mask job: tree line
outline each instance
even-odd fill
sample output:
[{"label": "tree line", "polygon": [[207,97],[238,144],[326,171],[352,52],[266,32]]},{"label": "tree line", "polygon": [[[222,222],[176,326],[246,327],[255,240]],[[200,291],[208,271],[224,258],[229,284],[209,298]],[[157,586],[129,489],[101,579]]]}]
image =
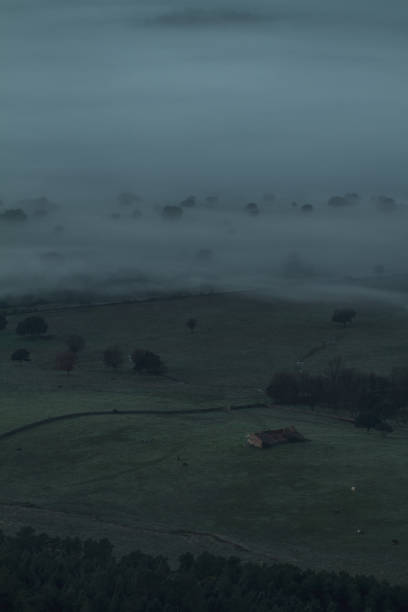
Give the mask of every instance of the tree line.
[{"label": "tree line", "polygon": [[106,539],[100,540],[51,537],[45,533],[38,534],[28,526],[12,536],[0,532],[0,609],[5,612],[247,612],[252,609],[261,612],[360,612],[364,610],[380,612],[405,612],[408,608],[408,587],[394,586],[385,581],[379,581],[372,576],[352,576],[344,572],[304,570],[292,565],[277,563],[269,565],[242,561],[236,557],[225,558],[205,552],[195,557],[189,553],[180,555],[176,569],[172,569],[164,556],[155,557],[136,551],[117,559],[113,553],[113,545]]},{"label": "tree line", "polygon": [[388,376],[371,372],[367,373],[354,368],[347,367],[340,356],[328,362],[326,370],[321,374],[311,374],[307,372],[296,372],[280,371],[274,374],[271,381],[266,390],[267,394],[275,403],[293,405],[299,404],[308,405],[313,408],[317,406],[326,407],[335,411],[346,411],[356,418],[356,424],[368,428],[374,427],[387,430],[386,419],[406,420],[407,416],[408,398],[408,368],[394,368]]}]

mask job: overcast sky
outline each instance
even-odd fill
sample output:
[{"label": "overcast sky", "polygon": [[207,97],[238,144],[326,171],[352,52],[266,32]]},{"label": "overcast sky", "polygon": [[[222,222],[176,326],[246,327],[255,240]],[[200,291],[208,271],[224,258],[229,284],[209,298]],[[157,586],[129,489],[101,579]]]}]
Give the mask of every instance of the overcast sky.
[{"label": "overcast sky", "polygon": [[163,198],[216,191],[252,197],[266,190],[296,196],[354,191],[408,196],[408,76],[408,2],[404,0],[242,0],[194,1],[170,0],[0,0],[0,135],[0,194],[5,200],[39,194],[60,198],[82,193],[109,197],[126,188]]}]

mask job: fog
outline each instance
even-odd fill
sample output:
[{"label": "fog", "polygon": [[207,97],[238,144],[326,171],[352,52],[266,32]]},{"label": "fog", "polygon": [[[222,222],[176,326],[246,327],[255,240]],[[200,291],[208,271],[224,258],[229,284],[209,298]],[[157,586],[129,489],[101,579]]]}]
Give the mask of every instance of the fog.
[{"label": "fog", "polygon": [[[1,145],[0,152],[0,194],[4,208],[19,207],[18,200],[45,195],[58,203],[58,210],[42,218],[30,216],[21,224],[1,223],[2,253],[0,272],[3,294],[95,287],[114,293],[193,287],[240,288],[255,287],[290,293],[287,283],[304,281],[322,287],[351,276],[369,276],[380,263],[388,275],[406,272],[405,206],[408,199],[406,110],[407,106],[408,8],[405,0],[369,1],[213,1],[72,0],[0,0]],[[191,193],[197,196],[196,207],[185,209],[181,221],[166,222],[159,213],[164,205],[177,203]],[[116,204],[117,193],[134,190],[142,195],[138,219]],[[327,207],[328,197],[357,191],[362,196],[358,205],[339,211]],[[369,197],[382,194],[394,196],[399,210],[389,215],[381,213]],[[242,211],[245,203],[258,202],[261,213],[254,218]],[[291,200],[316,207],[309,215],[291,207]],[[217,193],[220,202],[210,210],[204,197]],[[288,273],[288,261],[297,262],[299,274]],[[264,191],[276,194],[273,204],[262,200]],[[209,258],[196,256],[200,249],[212,249]]]}]

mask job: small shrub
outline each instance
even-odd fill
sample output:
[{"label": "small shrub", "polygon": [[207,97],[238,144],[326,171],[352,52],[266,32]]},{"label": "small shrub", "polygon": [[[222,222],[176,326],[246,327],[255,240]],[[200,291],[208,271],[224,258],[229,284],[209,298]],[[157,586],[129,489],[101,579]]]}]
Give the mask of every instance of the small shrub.
[{"label": "small shrub", "polygon": [[384,421],[379,421],[379,422],[375,424],[374,428],[375,430],[383,432],[384,434],[388,433],[392,433],[394,431],[393,428],[388,422]]},{"label": "small shrub", "polygon": [[348,308],[343,308],[335,310],[332,316],[332,322],[342,323],[345,327],[347,323],[351,324],[357,313],[354,309]]},{"label": "small shrub", "polygon": [[369,412],[360,412],[357,416],[354,423],[356,427],[361,428],[366,428],[368,433],[370,429],[371,429],[379,425],[380,421],[381,422],[378,416]]},{"label": "small shrub", "polygon": [[109,367],[111,367],[115,369],[122,365],[124,359],[122,350],[117,346],[110,346],[104,351],[103,356],[104,363]]},{"label": "small shrub", "polygon": [[77,360],[77,354],[71,351],[64,351],[66,352],[59,353],[56,357],[56,369],[59,370],[66,371],[68,375],[74,368]]},{"label": "small shrub", "polygon": [[70,334],[72,335],[67,336],[66,341],[69,351],[76,353],[80,352],[85,346],[85,341],[83,337],[79,335],[75,334]]},{"label": "small shrub", "polygon": [[189,318],[186,323],[186,325],[190,330],[193,333],[197,325],[197,319],[193,318]]},{"label": "small shrub", "polygon": [[4,330],[6,327],[8,322],[6,317],[4,315],[0,314],[0,330]]},{"label": "small shrub", "polygon": [[137,349],[131,354],[131,358],[134,365],[134,369],[137,371],[142,372],[144,371],[150,374],[160,375],[165,373],[166,368],[159,355],[149,351]]},{"label": "small shrub", "polygon": [[28,350],[24,349],[17,349],[17,350],[13,352],[11,356],[11,360],[20,362],[21,363],[24,361],[30,361],[30,353]]}]

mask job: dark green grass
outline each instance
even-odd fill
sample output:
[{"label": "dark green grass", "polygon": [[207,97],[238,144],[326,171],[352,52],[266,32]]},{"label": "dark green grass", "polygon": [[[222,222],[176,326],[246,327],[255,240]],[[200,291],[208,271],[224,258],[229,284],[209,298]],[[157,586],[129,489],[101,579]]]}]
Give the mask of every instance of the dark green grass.
[{"label": "dark green grass", "polygon": [[[384,439],[376,433],[367,434],[347,424],[333,424],[323,417],[302,414],[299,410],[261,409],[248,413],[226,413],[180,417],[121,416],[85,418],[79,421],[57,423],[2,441],[0,451],[0,483],[4,502],[29,502],[49,510],[73,512],[150,528],[195,530],[213,533],[273,557],[307,566],[324,567],[375,574],[393,580],[406,581],[404,564],[408,543],[408,496],[403,482],[408,466],[406,451],[408,437],[403,431]],[[278,427],[293,422],[311,442],[276,447],[267,451],[247,447],[245,433],[267,427]],[[356,529],[365,529],[365,535],[357,536]],[[400,546],[391,545],[394,538],[400,539]]]},{"label": "dark green grass", "polygon": [[[46,425],[0,442],[0,485],[3,504],[35,504],[44,509],[93,517],[116,524],[172,531],[180,529],[215,533],[265,555],[311,567],[327,567],[384,576],[391,580],[408,582],[404,567],[408,544],[408,495],[405,482],[408,436],[400,428],[387,439],[306,411],[275,408],[191,416],[97,416]],[[125,409],[186,409],[265,401],[263,391],[275,370],[292,368],[310,349],[336,337],[305,362],[310,371],[321,371],[331,357],[341,354],[349,365],[383,373],[406,364],[408,341],[407,313],[402,309],[363,302],[355,306],[359,315],[353,327],[342,329],[329,322],[335,304],[264,302],[230,296],[213,296],[161,302],[62,310],[45,314],[52,339],[18,339],[13,330],[22,316],[10,317],[8,330],[1,332],[0,359],[1,417],[0,432],[46,417],[77,411]],[[118,342],[126,353],[137,347],[160,353],[176,381],[133,373],[127,363],[118,373],[106,368],[101,360],[104,347]],[[312,441],[261,451],[245,446],[245,435],[251,431],[293,424]],[[72,375],[54,370],[55,353],[64,349],[63,336],[69,333],[82,333],[88,342]],[[26,346],[32,353],[32,362],[20,365],[9,361],[12,350]],[[163,554],[178,555],[187,541],[163,540]],[[199,320],[197,331],[191,334],[184,324],[191,315]],[[365,529],[365,535],[357,536],[356,529]],[[237,552],[226,547],[225,554]]]}]

